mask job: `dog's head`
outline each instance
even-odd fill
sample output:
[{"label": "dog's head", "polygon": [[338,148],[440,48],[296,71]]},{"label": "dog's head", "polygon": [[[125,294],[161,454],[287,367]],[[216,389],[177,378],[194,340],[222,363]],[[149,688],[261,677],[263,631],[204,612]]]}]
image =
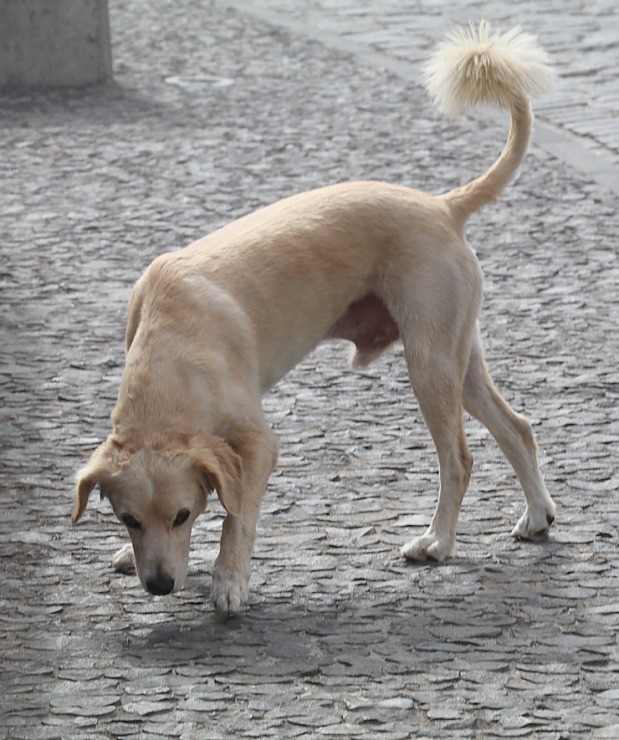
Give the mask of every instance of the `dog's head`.
[{"label": "dog's head", "polygon": [[127,528],[133,545],[138,576],[144,588],[152,594],[166,594],[182,588],[187,573],[190,539],[193,523],[206,506],[207,493],[215,489],[228,514],[239,515],[241,508],[241,459],[222,439],[209,436],[195,437],[171,448],[157,449],[143,448],[133,451],[112,436],[96,450],[88,464],[78,472],[72,521],[75,525],[86,508],[90,493],[98,484],[102,498],[108,498],[116,515]]}]

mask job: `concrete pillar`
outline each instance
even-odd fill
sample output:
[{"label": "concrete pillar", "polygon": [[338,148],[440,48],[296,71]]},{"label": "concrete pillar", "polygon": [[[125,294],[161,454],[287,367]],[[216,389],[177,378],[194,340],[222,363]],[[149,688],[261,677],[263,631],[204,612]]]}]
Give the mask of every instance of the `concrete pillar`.
[{"label": "concrete pillar", "polygon": [[107,0],[0,0],[0,87],[55,87],[78,86],[111,81],[112,71]]}]

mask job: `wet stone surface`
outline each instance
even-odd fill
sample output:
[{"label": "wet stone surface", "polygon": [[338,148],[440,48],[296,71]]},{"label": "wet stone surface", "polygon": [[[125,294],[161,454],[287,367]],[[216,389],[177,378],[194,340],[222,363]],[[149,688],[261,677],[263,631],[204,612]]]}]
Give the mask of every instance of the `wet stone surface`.
[{"label": "wet stone surface", "polygon": [[171,597],[148,598],[134,577],[115,575],[109,561],[126,536],[106,504],[95,499],[78,527],[69,527],[73,474],[107,432],[122,366],[124,321],[130,288],[151,259],[269,201],[330,182],[371,177],[441,191],[482,171],[502,147],[505,129],[479,115],[448,125],[433,113],[420,86],[355,56],[217,3],[111,1],[116,85],[86,91],[1,93],[1,242],[2,342],[0,346],[2,517],[0,529],[0,736],[13,739],[90,738],[494,737],[616,737],[619,733],[619,578],[617,469],[618,237],[617,197],[533,144],[521,175],[500,203],[472,219],[468,235],[478,252],[487,282],[482,320],[489,364],[506,397],[535,424],[548,485],[559,506],[556,527],[547,543],[516,543],[508,534],[525,506],[514,475],[483,428],[466,421],[476,466],[460,520],[457,557],[441,566],[407,564],[398,557],[398,547],[428,525],[437,496],[437,461],[407,381],[400,349],[359,374],[347,370],[345,345],[324,344],[264,399],[268,415],[281,441],[281,458],[265,499],[255,554],[249,612],[237,619],[218,620],[209,604],[211,563],[216,556],[222,513],[215,499],[195,528],[187,587]]}]

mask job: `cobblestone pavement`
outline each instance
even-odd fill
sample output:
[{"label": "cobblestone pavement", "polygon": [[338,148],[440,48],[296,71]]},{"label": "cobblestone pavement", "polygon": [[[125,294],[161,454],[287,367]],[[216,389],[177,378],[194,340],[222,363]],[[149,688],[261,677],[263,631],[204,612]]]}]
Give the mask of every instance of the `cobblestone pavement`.
[{"label": "cobblestone pavement", "polygon": [[[408,385],[398,350],[360,374],[347,371],[343,345],[324,344],[268,396],[265,407],[281,440],[281,458],[265,499],[254,563],[250,611],[240,618],[218,621],[209,604],[210,566],[216,553],[222,514],[216,499],[194,532],[190,576],[181,594],[148,598],[134,577],[114,575],[110,556],[127,538],[106,504],[95,501],[78,527],[69,527],[73,473],[107,432],[121,369],[125,308],[131,285],[152,258],[269,201],[333,181],[373,177],[439,191],[482,171],[502,147],[505,123],[477,115],[449,125],[436,116],[417,80],[377,61],[424,57],[435,27],[450,20],[438,2],[414,3],[415,23],[408,24],[408,8],[386,28],[378,57],[328,43],[318,21],[324,9],[333,38],[364,17],[369,27],[378,3],[255,1],[251,10],[222,1],[110,0],[117,84],[101,90],[0,94],[2,264],[1,425],[2,455],[0,738],[207,738],[610,737],[619,736],[619,586],[617,444],[619,440],[617,194],[599,178],[534,142],[520,177],[499,204],[472,220],[469,231],[487,279],[483,318],[489,363],[506,396],[535,423],[547,480],[560,509],[552,539],[539,545],[514,542],[508,533],[523,509],[523,496],[492,440],[475,422],[466,422],[476,466],[461,516],[458,557],[441,566],[407,564],[398,558],[398,546],[428,525],[436,497],[437,474],[434,453]],[[614,11],[609,3],[523,3],[523,21],[551,40],[565,69],[587,68],[578,18],[588,17],[592,53],[604,55]],[[570,148],[604,160],[613,175],[614,142],[591,138],[589,148],[570,136]],[[603,95],[579,88],[593,134]],[[550,100],[540,105],[551,125],[568,129]],[[460,2],[452,14],[459,21],[486,4]],[[521,5],[491,4],[510,23]],[[409,24],[420,30],[408,49],[400,31]]]},{"label": "cobblestone pavement", "polygon": [[619,55],[619,10],[614,0],[568,0],[561,2],[521,0],[517,3],[491,2],[484,0],[459,0],[455,4],[442,0],[271,0],[227,0],[229,4],[264,19],[318,39],[336,48],[358,54],[413,80],[420,80],[422,66],[436,42],[457,23],[462,24],[484,17],[504,31],[518,24],[539,35],[560,76],[556,94],[536,106],[538,125],[537,139],[552,153],[576,166],[619,193],[619,96],[617,81],[617,59]]}]

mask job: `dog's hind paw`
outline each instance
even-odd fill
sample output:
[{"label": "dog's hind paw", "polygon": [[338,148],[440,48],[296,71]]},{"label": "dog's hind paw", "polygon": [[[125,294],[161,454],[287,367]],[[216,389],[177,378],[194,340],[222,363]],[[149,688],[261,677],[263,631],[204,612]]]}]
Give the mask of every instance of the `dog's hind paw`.
[{"label": "dog's hind paw", "polygon": [[116,571],[125,574],[135,574],[136,570],[133,547],[131,543],[128,543],[121,548],[115,555],[112,561],[112,568]]},{"label": "dog's hind paw", "polygon": [[441,562],[455,554],[455,542],[448,540],[440,539],[435,532],[429,530],[423,535],[414,539],[402,547],[401,551],[401,555],[408,560],[423,561],[429,560]]},{"label": "dog's hind paw", "polygon": [[533,540],[545,538],[548,534],[549,530],[555,519],[556,506],[550,498],[544,504],[536,508],[528,507],[512,531],[512,535],[518,539],[529,540]]},{"label": "dog's hind paw", "polygon": [[221,568],[216,566],[213,572],[211,591],[211,600],[215,608],[221,615],[230,616],[241,612],[246,604],[249,594],[249,578],[243,574],[230,568]]}]

